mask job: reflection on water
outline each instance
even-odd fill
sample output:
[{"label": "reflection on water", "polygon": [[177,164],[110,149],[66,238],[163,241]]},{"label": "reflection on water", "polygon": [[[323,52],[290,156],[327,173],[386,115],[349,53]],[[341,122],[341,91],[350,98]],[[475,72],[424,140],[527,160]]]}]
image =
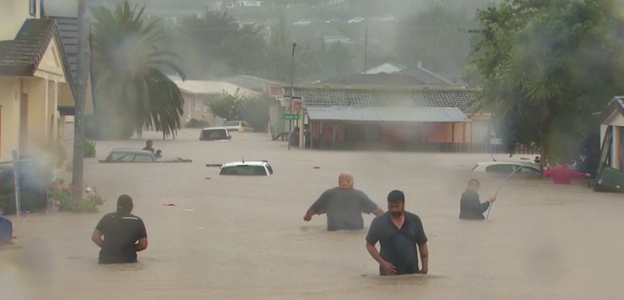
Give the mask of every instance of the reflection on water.
[{"label": "reflection on water", "polygon": [[[262,134],[235,134],[231,143],[203,143],[195,140],[196,132],[179,135],[177,141],[160,141],[154,134],[155,146],[168,154],[193,159],[193,164],[85,164],[86,180],[95,185],[108,200],[101,213],[84,215],[66,214],[31,215],[14,222],[18,249],[0,251],[0,299],[60,299],[64,300],[119,299],[376,299],[391,297],[445,300],[468,299],[619,299],[624,299],[621,287],[624,244],[619,237],[624,220],[621,216],[624,206],[621,195],[595,194],[582,185],[556,186],[545,180],[511,178],[501,190],[487,222],[458,221],[459,198],[470,178],[475,177],[481,181],[482,197],[493,194],[504,179],[469,172],[476,162],[492,160],[489,155],[318,151],[286,150],[286,144],[270,141]],[[345,170],[354,173],[356,188],[363,190],[384,209],[388,191],[401,188],[406,194],[406,209],[420,216],[429,239],[430,257],[430,275],[379,277],[377,266],[364,248],[366,231],[327,232],[324,216],[315,216],[309,224],[301,219],[309,206],[325,190],[335,185],[338,173]],[[139,264],[98,266],[97,248],[90,240],[92,230],[103,213],[114,210],[116,197],[125,192],[135,199],[135,213],[146,222],[150,247],[139,255]],[[269,160],[275,171],[274,176],[258,178],[221,177],[216,168],[206,168],[205,164],[238,160],[242,157]],[[144,141],[98,142],[98,154],[104,156],[115,147],[143,147]],[[370,224],[373,216],[365,215],[365,224]],[[164,207],[161,203],[175,203],[174,207]]]}]

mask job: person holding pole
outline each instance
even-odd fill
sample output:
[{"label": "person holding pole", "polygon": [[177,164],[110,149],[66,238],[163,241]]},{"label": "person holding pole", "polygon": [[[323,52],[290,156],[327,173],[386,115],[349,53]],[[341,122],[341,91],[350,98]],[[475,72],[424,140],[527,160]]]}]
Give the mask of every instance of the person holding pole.
[{"label": "person holding pole", "polygon": [[481,202],[479,198],[478,192],[480,185],[479,181],[476,179],[471,179],[468,184],[468,188],[466,190],[462,195],[460,202],[460,212],[459,219],[478,220],[485,220],[483,213],[487,211],[491,204],[496,200],[496,196],[491,196],[486,202]]}]

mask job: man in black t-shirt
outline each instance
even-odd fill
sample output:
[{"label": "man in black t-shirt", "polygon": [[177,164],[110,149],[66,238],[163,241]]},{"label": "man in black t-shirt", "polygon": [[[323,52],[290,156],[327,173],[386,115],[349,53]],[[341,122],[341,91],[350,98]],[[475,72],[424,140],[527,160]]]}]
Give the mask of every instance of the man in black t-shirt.
[{"label": "man in black t-shirt", "polygon": [[[394,189],[388,196],[388,212],[376,217],[373,221],[366,237],[366,248],[369,253],[380,265],[380,275],[387,275],[424,274],[428,274],[428,256],[427,237],[425,234],[421,220],[417,215],[404,211],[405,198],[403,192]],[[422,263],[422,269],[419,269],[418,258],[419,252]],[[380,245],[380,252],[378,252],[375,246],[379,241]]]},{"label": "man in black t-shirt", "polygon": [[137,252],[145,250],[148,245],[147,235],[145,226],[142,220],[138,217],[131,214],[133,207],[132,199],[127,195],[121,195],[118,200],[117,205],[117,212],[106,214],[98,223],[92,235],[92,241],[101,248],[99,256],[99,264],[127,263],[132,263],[137,262]]},{"label": "man in black t-shirt", "polygon": [[363,192],[353,188],[354,184],[354,180],[352,175],[348,173],[341,173],[339,177],[339,183],[338,187],[327,190],[313,203],[304,216],[304,221],[310,221],[313,215],[319,214],[327,214],[327,229],[331,231],[340,230],[363,230],[363,222],[362,213],[379,215],[384,212]]}]

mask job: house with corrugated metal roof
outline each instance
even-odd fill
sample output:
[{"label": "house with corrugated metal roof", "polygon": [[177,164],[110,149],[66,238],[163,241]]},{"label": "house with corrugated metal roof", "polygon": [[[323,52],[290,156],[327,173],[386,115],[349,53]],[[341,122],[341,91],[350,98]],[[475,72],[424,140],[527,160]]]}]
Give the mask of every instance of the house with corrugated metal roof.
[{"label": "house with corrugated metal roof", "polygon": [[[76,91],[75,70],[73,77],[71,63],[66,53],[66,47],[71,48],[70,44],[66,43],[56,20],[45,15],[44,0],[3,0],[0,12],[0,160],[10,159],[12,149],[22,153],[28,152],[35,153],[39,150],[48,148],[62,133],[67,115],[73,115],[74,100]],[[89,96],[86,105],[88,114],[92,106]]]},{"label": "house with corrugated metal roof", "polygon": [[[411,87],[406,88],[360,87],[352,88],[335,86],[318,88],[314,87],[295,87],[293,97],[301,102],[300,108],[303,122],[296,125],[309,124],[313,148],[351,148],[375,146],[407,147],[437,150],[431,147],[445,147],[456,149],[484,146],[490,139],[489,115],[478,113],[475,109],[475,101],[479,91],[460,88],[449,88]],[[290,88],[285,88],[283,99],[290,99]]]},{"label": "house with corrugated metal roof", "polygon": [[260,92],[245,88],[223,81],[191,80],[184,81],[178,76],[168,76],[178,87],[182,94],[184,101],[182,119],[186,121],[180,123],[184,124],[192,119],[205,121],[214,126],[223,124],[224,120],[213,114],[208,105],[209,99],[226,93],[232,95],[236,94],[247,97],[252,97],[260,95]]}]

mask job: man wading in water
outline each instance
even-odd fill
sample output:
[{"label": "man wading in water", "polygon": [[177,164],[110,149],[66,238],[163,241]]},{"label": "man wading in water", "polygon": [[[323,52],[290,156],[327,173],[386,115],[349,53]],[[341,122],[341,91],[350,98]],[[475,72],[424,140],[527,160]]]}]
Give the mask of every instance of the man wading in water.
[{"label": "man wading in water", "polygon": [[[428,274],[428,255],[427,238],[421,220],[417,215],[404,211],[405,198],[403,192],[395,190],[390,192],[387,199],[388,203],[388,212],[376,217],[373,221],[366,237],[366,248],[369,253],[380,265],[380,275],[387,275],[424,274]],[[418,258],[419,252],[422,263],[422,269],[419,269]],[[380,244],[380,252],[378,252],[375,246],[378,241]]]},{"label": "man wading in water", "polygon": [[460,202],[460,219],[481,220],[486,219],[483,215],[484,212],[487,211],[491,204],[496,200],[496,196],[492,196],[485,202],[481,203],[479,197],[478,192],[480,185],[479,181],[475,179],[471,179],[468,184],[468,188],[462,195]]},{"label": "man wading in water", "polygon": [[546,177],[552,177],[554,184],[560,184],[569,185],[572,179],[581,179],[587,177],[591,177],[591,173],[584,173],[578,172],[566,165],[563,160],[558,160],[555,167],[551,169],[545,167],[543,174]]},{"label": "man wading in water", "polygon": [[137,262],[137,252],[145,250],[148,245],[146,230],[144,223],[140,218],[131,214],[133,207],[132,199],[127,195],[121,195],[118,200],[117,205],[117,212],[106,214],[98,223],[92,235],[92,241],[101,248],[99,256],[99,264],[132,263]]},{"label": "man wading in water", "polygon": [[319,214],[327,214],[327,229],[331,231],[340,230],[361,230],[364,228],[363,223],[362,213],[379,215],[384,212],[363,192],[354,188],[354,179],[352,175],[348,173],[341,173],[339,176],[339,183],[338,187],[326,190],[319,198],[308,210],[303,218],[306,221],[310,221],[313,215]]}]

